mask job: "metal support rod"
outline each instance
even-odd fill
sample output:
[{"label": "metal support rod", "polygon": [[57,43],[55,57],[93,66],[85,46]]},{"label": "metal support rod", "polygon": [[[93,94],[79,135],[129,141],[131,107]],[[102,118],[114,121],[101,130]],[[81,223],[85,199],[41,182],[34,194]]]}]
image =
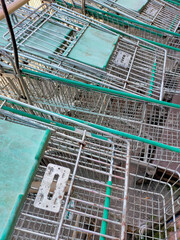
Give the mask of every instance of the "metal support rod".
[{"label": "metal support rod", "polygon": [[[68,192],[66,199],[66,200],[63,211],[61,217],[61,221],[60,219],[59,226],[57,231],[56,238],[54,239],[59,240],[59,237],[63,223],[65,214],[67,209],[68,204],[71,193],[72,187],[74,182],[75,176],[78,166],[81,154],[82,148],[83,150],[83,146],[84,145],[80,144],[78,155],[76,161],[76,163],[74,167],[74,171],[73,172],[71,181]],[[82,138],[83,143],[86,135],[86,130],[85,130],[82,137]]]},{"label": "metal support rod", "polygon": [[82,14],[86,15],[85,14],[85,0],[82,0],[81,4]]},{"label": "metal support rod", "polygon": [[12,42],[14,54],[15,64],[16,70],[16,74],[18,71],[19,67],[18,54],[16,42],[12,26],[9,15],[6,5],[5,1],[3,0],[1,0],[1,3],[2,7],[6,20],[8,27]]},{"label": "metal support rod", "polygon": [[19,81],[20,87],[21,88],[23,97],[29,101],[27,102],[31,104],[31,102],[27,92],[25,84],[21,75],[21,73],[19,69],[19,60],[17,46],[15,37],[11,22],[8,11],[6,5],[5,1],[3,0],[1,0],[1,3],[2,7],[6,20],[8,27],[12,42],[14,55],[15,67],[16,74]]}]

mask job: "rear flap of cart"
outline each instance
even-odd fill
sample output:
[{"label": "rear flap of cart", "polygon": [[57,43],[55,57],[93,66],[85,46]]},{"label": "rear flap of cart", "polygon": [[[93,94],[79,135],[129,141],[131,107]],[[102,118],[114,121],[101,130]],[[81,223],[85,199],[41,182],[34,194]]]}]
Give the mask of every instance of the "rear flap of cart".
[{"label": "rear flap of cart", "polygon": [[119,35],[112,35],[112,34],[92,27],[88,27],[74,47],[68,56],[70,58],[86,64],[97,68],[104,69],[104,71],[106,67],[112,54],[117,43],[119,38]]},{"label": "rear flap of cart", "polygon": [[50,136],[50,130],[41,130],[17,124],[2,120],[0,120],[0,170],[1,168],[0,177],[0,239],[2,240],[9,239],[14,227],[19,212],[26,196],[27,192],[37,168],[40,160],[44,152]]}]

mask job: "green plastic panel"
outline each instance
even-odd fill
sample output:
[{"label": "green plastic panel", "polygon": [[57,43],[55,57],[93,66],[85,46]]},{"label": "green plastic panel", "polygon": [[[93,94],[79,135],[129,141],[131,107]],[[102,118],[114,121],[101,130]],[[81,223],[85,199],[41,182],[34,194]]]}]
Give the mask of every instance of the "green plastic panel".
[{"label": "green plastic panel", "polygon": [[0,46],[4,46],[7,45],[8,42],[7,41],[3,39],[3,35],[8,31],[7,25],[5,20],[1,20],[0,23]]},{"label": "green plastic panel", "polygon": [[14,227],[19,212],[25,199],[26,194],[28,190],[41,158],[43,154],[47,144],[50,134],[50,130],[41,130],[28,127],[6,121],[0,120],[0,185],[0,240],[5,240],[9,239]]},{"label": "green plastic panel", "polygon": [[[47,58],[52,56],[51,55],[56,51],[56,49],[60,47],[63,42],[65,41],[64,38],[65,38],[70,34],[71,30],[71,29],[68,28],[63,26],[53,24],[49,22],[46,22],[41,28],[34,33],[31,37],[26,40],[25,45],[27,47],[22,47],[20,48],[38,56]],[[59,42],[59,39],[57,41],[57,33],[60,39],[61,38],[62,38]],[[38,44],[39,39],[41,39],[40,44]]]},{"label": "green plastic panel", "polygon": [[71,51],[68,56],[70,58],[78,61],[101,69],[105,69],[112,54],[116,44],[119,38],[119,35],[114,35],[107,32],[90,27],[88,27],[74,47]]},{"label": "green plastic panel", "polygon": [[147,4],[149,0],[118,0],[114,2],[117,2],[115,3],[121,5],[126,8],[129,9],[136,11],[139,11],[137,12],[141,11],[142,8]]}]

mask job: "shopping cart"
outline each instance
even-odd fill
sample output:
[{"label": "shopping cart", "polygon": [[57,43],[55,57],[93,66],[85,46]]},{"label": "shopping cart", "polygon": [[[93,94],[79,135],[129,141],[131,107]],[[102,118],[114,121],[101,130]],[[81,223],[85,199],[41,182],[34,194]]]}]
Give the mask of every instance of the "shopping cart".
[{"label": "shopping cart", "polygon": [[[88,0],[84,2],[87,5],[102,9],[108,12],[112,12],[120,15],[123,16],[143,22],[153,26],[174,32],[176,32],[179,26],[180,17],[179,12],[179,8],[174,6],[167,2],[159,0],[159,1],[150,0],[150,1],[146,0],[142,1],[127,1],[123,2],[122,0],[112,0],[108,1],[104,0]],[[81,4],[81,0],[75,0],[69,2],[72,2]]]},{"label": "shopping cart", "polygon": [[[94,7],[86,6],[85,11],[86,16],[97,20],[102,26],[106,27],[110,30],[120,34],[122,34],[122,31],[136,36],[149,42],[165,48],[167,51],[165,81],[164,92],[168,93],[179,94],[179,89],[175,90],[177,85],[180,80],[179,72],[180,72],[179,68],[180,64],[180,34],[157,28],[131,19],[122,17],[118,15],[95,8]],[[76,11],[81,11],[81,4],[72,4],[72,1],[68,1],[56,0],[59,4],[67,7]],[[168,102],[168,97],[167,100]]]},{"label": "shopping cart", "polygon": [[[101,10],[92,7],[86,6],[86,10],[85,12],[87,17],[91,17],[93,20],[97,19],[100,24],[108,29],[117,33],[122,34],[122,31],[136,36],[141,39],[145,39],[150,42],[159,46],[164,47],[167,51],[165,75],[165,81],[164,91],[166,94],[166,100],[169,101],[169,99],[172,98],[172,94],[179,94],[179,89],[175,90],[180,80],[179,70],[180,62],[180,34],[171,32],[144,24],[141,23],[135,20],[130,19],[126,18]],[[62,5],[74,10],[79,11],[81,8],[81,6],[77,4],[70,4],[67,0],[67,2],[59,0],[57,2]],[[169,92],[170,97],[167,97]],[[120,30],[118,33],[118,29]]]},{"label": "shopping cart", "polygon": [[[69,73],[76,72],[80,78],[89,78],[89,82],[96,81],[105,86],[117,89],[122,89],[125,91],[140,94],[139,88],[147,89],[142,94],[148,96],[153,84],[152,98],[163,99],[163,87],[166,58],[166,51],[156,46],[128,35],[127,36],[115,34],[109,30],[102,27],[96,22],[92,22],[89,18],[83,17],[64,8],[59,9],[58,6],[53,4],[49,5],[44,4],[41,9],[34,12],[22,22],[14,28],[14,30],[19,51],[19,55],[24,57],[23,62],[27,62],[31,61],[35,58],[45,64],[44,68],[47,68],[47,64],[52,67],[57,66],[59,73],[63,67]],[[9,45],[6,49],[11,49],[11,43]],[[6,35],[6,39],[9,37]]]},{"label": "shopping cart", "polygon": [[[90,132],[81,124],[80,128],[74,126],[76,122],[74,120],[70,127],[68,119],[61,117],[57,114],[53,114],[48,117],[58,121],[58,123],[41,117],[45,114],[39,109],[34,110],[28,105],[24,108],[23,104],[18,106],[21,111],[25,110],[26,115],[33,111],[37,113],[29,118],[17,113],[13,113],[13,110],[18,112],[17,108],[12,109],[14,102],[7,98],[1,106],[0,114],[1,118],[11,122],[40,129],[49,129],[52,133],[49,143],[37,172],[15,228],[12,239],[59,239],[59,237],[65,239],[79,239],[102,238],[109,237],[113,239],[125,235],[126,225],[127,194],[128,182],[129,160],[130,155],[128,141],[119,138],[114,141],[111,136],[113,134],[104,133],[95,129]],[[64,191],[61,189],[61,196],[57,195],[61,185],[65,185],[67,181]],[[110,214],[116,215],[122,222],[114,220]],[[116,229],[114,233],[110,232],[112,223]],[[60,202],[54,198],[62,196]],[[49,191],[46,195],[46,189],[50,187]],[[32,121],[31,117],[37,119]]]},{"label": "shopping cart", "polygon": [[[145,138],[158,141],[162,138],[162,142],[166,144],[177,146],[179,145],[179,133],[180,135],[179,122],[180,116],[179,105],[166,102],[160,102],[157,100],[143,97],[118,91],[71,80],[66,78],[59,77],[48,73],[38,72],[26,69],[22,69],[22,73],[29,98],[34,106],[36,106],[58,113],[66,115],[73,118],[77,118],[87,122],[91,122],[100,125]],[[26,100],[22,98],[18,82],[14,75],[6,70],[3,71],[1,79],[1,92],[6,96],[12,96],[16,99]],[[167,125],[170,120],[171,124]]]},{"label": "shopping cart", "polygon": [[[108,239],[178,239],[179,229],[178,215],[179,207],[179,160],[180,149],[168,150],[168,146],[161,148],[158,142],[153,142],[149,144],[144,142],[130,139],[130,144],[116,135],[112,135],[114,131],[109,129],[108,132],[101,132],[79,122],[77,128],[77,122],[54,113],[41,109],[10,99],[1,97],[1,105],[0,116],[7,121],[16,122],[16,123],[42,129],[47,128],[52,131],[52,136],[44,156],[39,167],[28,194],[15,228],[12,239]],[[70,173],[61,204],[60,210],[57,214],[50,209],[37,208],[41,205],[37,201],[39,195],[42,191],[43,183],[50,169],[55,170],[55,166],[51,164],[57,165],[61,167],[70,169]],[[131,154],[131,160],[129,165],[129,150]],[[124,213],[126,217],[124,222],[122,217]],[[166,166],[161,167],[162,161]],[[141,161],[146,158],[149,161]],[[138,149],[142,150],[140,155]],[[125,181],[128,185],[126,189]],[[108,184],[109,180],[112,184]]]},{"label": "shopping cart", "polygon": [[[178,94],[180,90],[175,90],[177,85],[179,81],[179,64],[178,51],[174,50],[174,47],[170,48],[167,48],[168,52],[166,64],[165,82],[164,93],[166,93],[166,99],[168,102],[174,93]],[[26,17],[29,13],[33,11],[27,4],[25,7],[23,7],[17,11],[16,12],[16,23],[14,20],[13,23],[17,25],[17,19],[22,19],[22,16]],[[89,15],[98,18],[102,18],[103,15],[103,23],[107,17],[106,18],[105,12],[101,13],[101,16],[97,15],[98,14],[97,9],[90,9],[86,11],[89,17]],[[139,29],[138,32],[141,33],[146,36],[146,31],[141,28],[140,29],[136,26],[132,26],[131,30],[130,30],[134,35],[135,31],[133,30]],[[6,24],[3,25],[3,21],[1,21],[0,24],[1,24],[0,28],[3,26],[3,28],[1,32],[3,37],[3,34],[7,31]],[[177,43],[177,45],[175,44],[176,48],[178,45],[178,38],[174,37],[173,39],[175,39],[173,41]],[[108,17],[108,24],[109,24],[114,21],[113,20],[110,16],[110,20]],[[4,47],[7,43],[3,38],[2,36],[1,41],[4,41],[3,42]],[[148,35],[156,36],[155,33],[152,34],[151,35],[147,29]],[[92,81],[96,79],[88,78],[88,82],[89,80]],[[110,86],[108,83],[104,83],[105,85],[109,87]],[[99,85],[99,81],[97,78],[96,81]],[[170,96],[171,97],[167,97],[168,92]],[[170,35],[166,38],[170,39]],[[109,29],[114,31],[114,28]],[[76,12],[72,12],[73,15]],[[128,28],[124,28],[123,26],[124,30]],[[159,34],[163,36],[165,35]],[[160,38],[164,39],[164,37]],[[93,12],[96,11],[96,13]],[[117,22],[116,20],[115,23]]]},{"label": "shopping cart", "polygon": [[[170,55],[176,55],[176,52],[179,51],[180,45],[180,36],[178,32],[178,30],[176,33],[153,26],[143,23],[139,22],[139,21],[111,13],[95,7],[87,5],[85,5],[85,15],[95,20],[95,19],[99,21],[102,25],[106,24],[106,25],[109,29],[118,33],[118,30],[120,30],[138,37],[141,39],[144,39],[154,44],[156,44],[167,49],[167,51],[170,51]],[[56,2],[60,5],[64,6],[75,11],[82,12],[82,7],[79,2],[75,3],[70,0],[71,1],[65,0],[56,0]]]}]

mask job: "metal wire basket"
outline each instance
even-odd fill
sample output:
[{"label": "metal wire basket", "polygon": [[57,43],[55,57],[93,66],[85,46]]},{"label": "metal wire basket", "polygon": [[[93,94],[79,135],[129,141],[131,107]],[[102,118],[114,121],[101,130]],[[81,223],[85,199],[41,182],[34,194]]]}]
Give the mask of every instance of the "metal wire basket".
[{"label": "metal wire basket", "polygon": [[[85,1],[85,5],[93,6],[97,8],[102,9],[106,11],[111,12],[125,16],[129,18],[137,20],[148,24],[154,26],[174,32],[176,32],[179,26],[180,17],[179,12],[179,8],[167,2],[159,0],[160,1],[153,1],[155,0],[147,1],[132,1],[134,2],[128,1],[124,2],[120,0],[116,1],[117,0],[112,0],[108,1],[104,0],[94,0],[92,1],[89,0]],[[72,2],[77,2],[81,4],[81,1],[76,0],[76,1],[70,1]]]},{"label": "metal wire basket", "polygon": [[[80,78],[88,77],[90,82],[95,81],[115,89],[122,89],[126,91],[140,94],[139,89],[143,87],[147,91],[142,95],[148,95],[153,84],[153,89],[151,97],[158,99],[162,99],[163,95],[163,86],[165,70],[166,54],[165,50],[142,40],[136,39],[135,37],[118,35],[102,27],[96,22],[92,22],[89,18],[83,17],[74,12],[74,14],[68,10],[64,8],[59,9],[56,5],[42,5],[43,10],[34,12],[14,29],[19,50],[19,54],[24,57],[23,62],[31,61],[36,59],[41,61],[46,66],[57,67],[59,73],[63,67],[68,73],[76,72]],[[11,44],[7,48],[11,48]]]},{"label": "metal wire basket", "polygon": [[[67,79],[50,74],[30,70],[26,69],[22,69],[23,78],[27,88],[28,97],[33,105],[58,113],[66,115],[73,118],[77,118],[83,121],[89,122],[122,131],[127,133],[157,141],[161,141],[166,144],[174,146],[179,146],[179,139],[180,129],[179,131],[180,116],[179,105],[165,102],[160,102],[157,100],[117,91]],[[17,79],[12,72],[5,69],[1,77],[1,92],[6,96],[12,96],[16,99],[22,99],[21,90]]]},{"label": "metal wire basket", "polygon": [[[79,123],[77,129],[77,122],[53,113],[10,99],[1,97],[1,103],[0,116],[6,120],[38,128],[49,128],[53,132],[49,144],[30,189],[22,210],[17,222],[12,239],[107,239],[178,239],[179,232],[178,227],[179,222],[177,217],[179,209],[179,163],[178,161],[180,149],[176,149],[174,152],[159,146],[157,142],[152,144],[147,144],[140,141],[134,140],[129,143],[112,134],[113,131],[109,130],[109,133],[101,132]],[[39,209],[34,205],[45,171],[52,167],[49,163],[70,169],[70,174],[59,212],[55,213],[49,210]],[[148,162],[142,161],[144,156],[148,156]],[[144,155],[139,153],[138,149],[144,149]],[[131,154],[131,160],[129,165],[129,150]],[[162,161],[165,165],[162,167]]]},{"label": "metal wire basket", "polygon": [[[165,81],[164,91],[167,95],[165,100],[169,101],[169,94],[171,99],[172,96],[171,93],[175,94],[179,94],[179,89],[178,84],[179,80],[179,67],[180,65],[179,52],[180,36],[178,32],[176,33],[154,27],[131,19],[122,17],[118,15],[95,8],[91,6],[86,6],[86,10],[85,13],[87,17],[98,20],[98,24],[99,23],[113,31],[117,33],[120,29],[119,34],[122,34],[122,31],[136,36],[141,39],[145,39],[150,42],[159,46],[164,47],[167,51],[166,65],[165,74],[165,78],[164,83]],[[81,5],[79,4],[72,3],[72,1],[64,1],[58,0],[57,3],[79,12],[81,9]]]},{"label": "metal wire basket", "polygon": [[[113,219],[108,219],[108,211],[112,212],[122,219],[122,223],[116,222],[116,235],[120,235],[119,231],[121,228],[121,234],[125,234],[125,229],[127,202],[128,175],[130,154],[129,153],[129,143],[125,140],[119,138],[118,141],[114,142],[108,138],[108,133],[102,135],[100,132],[95,130],[91,132],[86,131],[85,127],[80,129],[65,124],[65,119],[58,119],[58,124],[49,124],[41,119],[40,121],[34,121],[31,119],[11,112],[9,103],[5,103],[0,111],[1,118],[4,118],[9,121],[37,128],[48,128],[53,132],[46,151],[33,182],[17,223],[12,239],[57,239],[61,238],[70,239],[97,237],[113,236],[110,230],[110,223],[113,223]],[[61,167],[64,171],[68,169],[70,173],[67,184],[59,211],[54,210],[50,207],[58,204],[48,203],[52,197],[47,198],[43,191],[44,198],[50,206],[41,207],[36,205],[38,200],[34,200],[41,183],[41,189],[43,186],[42,181],[45,171],[49,171],[50,169],[56,173],[56,166]],[[110,198],[114,203],[120,202],[117,206],[109,206]],[[2,110],[6,105],[10,111]],[[57,186],[55,190],[49,189],[55,193],[50,192],[50,194],[55,194]],[[27,108],[25,112],[31,112],[32,110]],[[64,184],[62,178],[59,184]],[[18,105],[22,110],[23,106]],[[56,119],[58,117],[51,116]],[[118,166],[121,162],[122,166]],[[43,200],[40,204],[43,205]]]},{"label": "metal wire basket", "polygon": [[[102,26],[106,26],[110,30],[115,32],[121,34],[122,34],[122,31],[126,33],[131,34],[140,38],[140,39],[144,39],[152,43],[165,48],[167,52],[164,86],[164,91],[166,94],[166,100],[169,101],[169,97],[172,98],[171,93],[177,95],[179,94],[179,88],[178,84],[180,80],[180,60],[179,56],[180,40],[180,35],[178,32],[176,33],[161,29],[133,20],[129,18],[116,15],[110,12],[103,11],[102,9],[98,9],[94,7],[86,5],[84,14],[88,17],[98,20],[99,24],[102,24]],[[81,12],[82,8],[80,4],[70,1],[66,1],[58,0],[56,1],[59,5],[65,6],[76,11]]]},{"label": "metal wire basket", "polygon": [[[179,94],[179,90],[178,83],[180,79],[179,78],[179,66],[180,62],[178,56],[178,51],[174,50],[174,47],[169,46],[169,48],[167,48],[168,53],[167,57],[164,83],[164,87],[163,92],[166,94],[162,96],[164,100],[169,101],[172,97],[173,94]],[[173,39],[171,43],[174,41],[176,47],[178,47],[178,37],[174,36],[169,36],[165,38],[163,36],[167,33],[163,33],[159,31],[156,33],[156,31],[152,29],[148,30],[143,25],[143,28],[134,23],[134,25],[131,24],[126,28],[124,24],[129,24],[128,23],[128,19],[126,19],[123,25],[122,23],[118,26],[122,26],[122,29],[127,32],[126,29],[129,29],[128,32],[132,33],[130,34],[135,34],[142,37],[150,36],[151,36],[150,39],[156,38],[153,40],[158,41],[158,35],[160,39]],[[101,13],[96,9],[88,9],[87,7],[86,13],[94,18],[101,19],[110,25],[118,25],[119,20],[115,19],[114,18],[114,21],[112,16],[106,16],[105,12]],[[34,10],[27,5],[25,7],[21,7],[17,12],[13,14],[12,19],[17,19],[12,21],[14,22],[12,23],[16,24],[24,17],[28,15]],[[2,31],[2,36],[7,31],[7,28],[5,22],[1,21],[0,23],[0,27]],[[1,37],[1,41],[5,46],[7,42],[3,38],[3,37]],[[105,86],[111,86],[107,82],[103,84],[107,85]],[[90,80],[88,77],[88,81],[93,81],[92,77]],[[109,29],[113,31],[114,31],[114,27]],[[94,80],[99,83],[99,79]],[[67,6],[72,7],[73,6],[71,3],[71,6],[69,5]],[[25,61],[32,61],[32,59],[28,60]],[[76,5],[76,9],[78,9],[78,6]],[[115,29],[116,32],[118,30],[116,29]],[[156,90],[157,94],[159,93]],[[75,12],[72,13],[75,14]],[[121,30],[120,33],[122,33]],[[138,34],[135,33],[138,32]],[[152,79],[153,81],[153,76]]]},{"label": "metal wire basket", "polygon": [[[102,25],[105,24],[107,28],[109,25],[109,29],[116,32],[117,34],[118,30],[120,30],[126,33],[131,34],[140,38],[141,39],[145,39],[150,42],[166,48],[170,55],[177,55],[177,51],[179,51],[180,41],[180,36],[178,32],[173,32],[155,27],[144,23],[142,23],[134,19],[132,19],[125,17],[109,12],[97,8],[86,4],[84,14],[88,17],[98,20]],[[68,8],[82,13],[82,6],[79,2],[75,2],[75,3],[70,0],[56,0],[57,3]]]},{"label": "metal wire basket", "polygon": [[[95,18],[102,26],[106,26],[110,30],[120,34],[122,34],[122,31],[126,33],[134,35],[141,39],[144,39],[152,43],[162,47],[166,49],[167,53],[165,75],[165,81],[164,92],[166,92],[166,101],[169,101],[169,96],[172,97],[171,93],[175,94],[179,94],[179,89],[178,84],[179,80],[179,71],[180,61],[179,56],[180,36],[178,32],[176,33],[161,29],[127,18],[108,12],[101,10],[103,9],[98,9],[94,7],[86,5],[86,9],[85,14],[94,20]],[[77,3],[72,3],[72,1],[64,1],[58,0],[57,3],[79,12],[81,9],[81,5]],[[174,86],[177,86],[177,90],[175,90]]]}]

